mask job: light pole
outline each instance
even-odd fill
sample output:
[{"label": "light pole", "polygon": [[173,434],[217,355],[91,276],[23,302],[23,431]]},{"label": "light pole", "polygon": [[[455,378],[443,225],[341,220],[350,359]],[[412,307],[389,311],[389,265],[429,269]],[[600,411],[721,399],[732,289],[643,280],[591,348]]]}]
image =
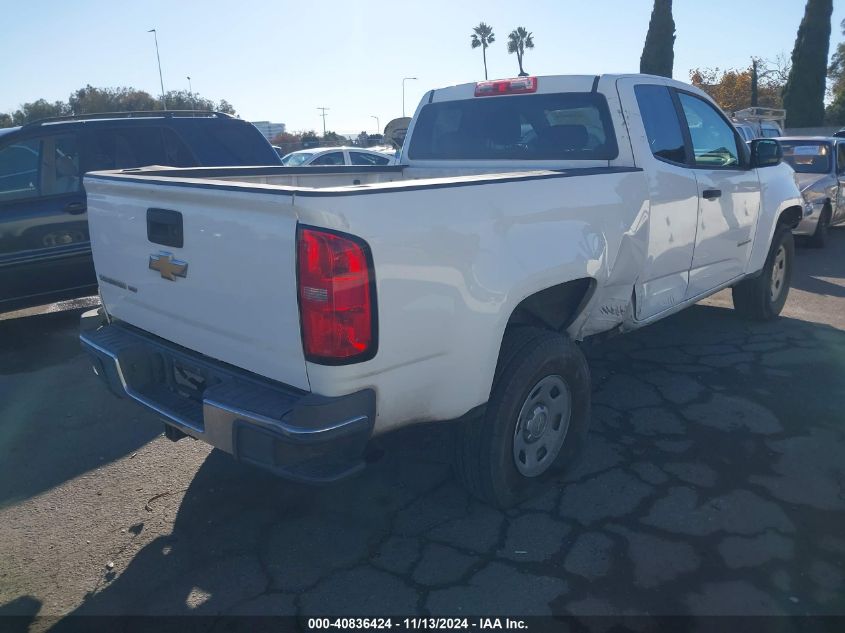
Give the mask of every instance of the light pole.
[{"label": "light pole", "polygon": [[187,78],[189,85],[189,97],[191,101],[191,105],[192,109],[196,109],[192,90],[191,77],[187,75],[186,79]]},{"label": "light pole", "polygon": [[417,80],[417,77],[405,77],[402,81],[402,113],[403,119],[405,116],[405,82],[408,80]]},{"label": "light pole", "polygon": [[323,122],[323,136],[325,139],[326,131],[326,122],[325,124],[326,113],[329,109],[330,108],[322,107],[318,107],[317,109],[321,111],[321,115]]},{"label": "light pole", "polygon": [[377,130],[377,134],[380,134],[381,132],[379,117],[375,115],[371,115],[371,118],[373,118],[376,120]]},{"label": "light pole", "polygon": [[157,41],[157,33],[156,29],[152,29],[147,32],[152,32],[154,35],[158,66],[160,78],[162,98],[163,105],[165,110],[167,109],[165,94],[163,83],[163,79],[160,60],[159,49]]}]

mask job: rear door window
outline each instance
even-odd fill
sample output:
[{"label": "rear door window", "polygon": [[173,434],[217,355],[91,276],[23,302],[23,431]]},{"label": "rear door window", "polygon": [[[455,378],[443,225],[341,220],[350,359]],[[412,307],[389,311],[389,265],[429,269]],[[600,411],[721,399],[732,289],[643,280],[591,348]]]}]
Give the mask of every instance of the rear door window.
[{"label": "rear door window", "polygon": [[635,86],[635,93],[646,133],[652,153],[657,159],[673,163],[682,164],[686,161],[686,150],[680,121],[669,89],[665,86],[643,84]]},{"label": "rear door window", "polygon": [[137,126],[135,127],[94,129],[87,138],[85,157],[85,171],[135,168],[153,165],[168,165],[163,143],[161,128],[157,126]]},{"label": "rear door window", "polygon": [[429,104],[423,107],[414,128],[409,149],[410,159],[555,160],[611,160],[619,153],[605,97],[597,93],[555,93],[485,97]]},{"label": "rear door window", "polygon": [[58,195],[76,192],[81,189],[79,153],[76,134],[45,137],[42,142],[43,161],[42,168],[42,195]]},{"label": "rear door window", "polygon": [[195,157],[188,147],[175,131],[166,127],[162,129],[165,160],[165,165],[179,167],[193,167],[198,165]]}]

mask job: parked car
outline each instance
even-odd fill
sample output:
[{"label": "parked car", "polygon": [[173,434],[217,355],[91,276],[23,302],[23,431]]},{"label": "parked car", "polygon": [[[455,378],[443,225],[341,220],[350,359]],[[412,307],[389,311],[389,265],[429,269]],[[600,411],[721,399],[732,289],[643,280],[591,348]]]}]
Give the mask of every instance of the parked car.
[{"label": "parked car", "polygon": [[150,165],[182,167],[232,165],[280,165],[280,160],[267,140],[249,123],[222,113],[196,112],[137,112],[51,119],[0,130],[0,312],[27,306],[96,293],[97,285],[91,254],[82,173],[93,170],[135,168]]},{"label": "parked car", "polygon": [[420,422],[456,421],[455,469],[470,492],[491,503],[507,507],[525,496],[556,467],[569,466],[586,438],[590,414],[590,372],[577,341],[602,334],[639,329],[730,286],[738,313],[759,320],[775,319],[787,299],[794,252],[791,230],[802,218],[803,201],[777,141],[759,138],[747,145],[707,94],[681,82],[644,75],[526,77],[459,85],[428,91],[411,122],[398,166],[331,167],[312,174],[290,168],[110,171],[86,175],[96,268],[101,280],[102,313],[85,316],[81,339],[96,372],[113,391],[158,412],[172,440],[189,435],[282,476],[311,481],[332,481],[359,471],[370,437]]},{"label": "parked car", "polygon": [[744,123],[734,123],[734,126],[740,134],[741,137],[747,142],[759,137],[751,125]]},{"label": "parked car", "polygon": [[826,244],[829,226],[845,223],[845,192],[839,193],[845,178],[845,138],[829,137],[782,137],[778,139],[783,149],[784,160],[791,165],[796,172],[795,176],[808,208],[804,218],[794,231],[795,235],[808,237],[811,245],[821,248]]},{"label": "parked car", "polygon": [[[783,136],[786,117],[786,111],[781,109],[762,107],[750,107],[733,113],[732,120],[736,126],[739,124],[748,127],[753,135],[751,138],[771,138]],[[741,133],[746,136],[746,131]],[[751,140],[749,137],[745,140]]]},{"label": "parked car", "polygon": [[384,153],[356,147],[332,147],[330,148],[316,148],[299,150],[288,154],[282,158],[282,163],[287,167],[321,166],[355,165],[364,166],[372,165],[380,166],[392,164],[394,160],[391,156]]}]

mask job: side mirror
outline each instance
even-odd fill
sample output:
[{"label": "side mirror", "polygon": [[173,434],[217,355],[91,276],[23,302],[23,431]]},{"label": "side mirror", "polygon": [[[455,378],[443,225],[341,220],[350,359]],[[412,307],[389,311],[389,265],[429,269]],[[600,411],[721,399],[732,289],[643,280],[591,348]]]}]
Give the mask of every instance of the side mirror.
[{"label": "side mirror", "polygon": [[768,138],[758,138],[749,142],[751,154],[751,168],[759,168],[773,166],[780,164],[783,156],[782,149],[778,141]]}]

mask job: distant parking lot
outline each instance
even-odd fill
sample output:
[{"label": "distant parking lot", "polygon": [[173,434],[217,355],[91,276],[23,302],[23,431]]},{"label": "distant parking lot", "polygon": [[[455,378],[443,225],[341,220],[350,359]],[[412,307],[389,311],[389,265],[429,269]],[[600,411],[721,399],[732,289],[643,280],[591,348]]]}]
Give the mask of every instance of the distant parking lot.
[{"label": "distant parking lot", "polygon": [[738,320],[725,293],[644,330],[588,347],[594,383],[594,419],[587,453],[578,469],[520,508],[501,513],[475,502],[453,481],[449,466],[450,436],[446,428],[419,427],[381,441],[365,474],[336,486],[312,488],[274,479],[194,441],[168,442],[156,417],[108,394],[91,373],[76,339],[79,310],[0,319],[0,614],[442,614],[845,614],[845,231],[838,230],[826,250],[799,249],[792,293],[782,319],[763,325]]}]

